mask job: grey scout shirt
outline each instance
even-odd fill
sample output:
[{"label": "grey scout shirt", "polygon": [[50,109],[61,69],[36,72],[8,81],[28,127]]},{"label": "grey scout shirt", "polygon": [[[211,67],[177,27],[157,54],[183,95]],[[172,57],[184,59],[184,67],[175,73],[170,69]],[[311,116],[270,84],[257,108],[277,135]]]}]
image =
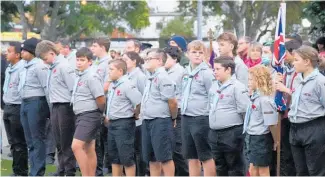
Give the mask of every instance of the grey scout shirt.
[{"label": "grey scout shirt", "polygon": [[[18,90],[19,80],[19,75],[22,70],[23,70],[25,62],[24,60],[20,60],[19,62],[12,66],[11,67],[11,63],[6,70],[6,75],[9,74],[10,74],[10,78],[7,89],[7,92],[3,94],[3,100],[5,104],[21,104],[21,97]],[[9,72],[11,70],[14,72]],[[5,86],[4,84],[3,87]]]},{"label": "grey scout shirt", "polygon": [[99,76],[101,80],[102,84],[104,84],[108,78],[109,64],[108,64],[110,60],[110,56],[108,55],[98,60],[93,61],[93,63],[91,67]]},{"label": "grey scout shirt", "polygon": [[96,101],[96,97],[97,98],[104,95],[103,85],[100,78],[97,73],[94,72],[90,69],[85,70],[87,71],[77,73],[77,77],[76,81],[78,81],[77,85],[76,90],[73,94],[74,94],[74,100],[72,100],[73,104],[73,110],[76,115],[84,112],[91,111],[99,109],[98,108]]},{"label": "grey scout shirt", "polygon": [[[118,87],[115,86],[116,83],[112,82],[112,84],[110,84],[110,92],[114,92],[113,95],[110,105],[108,116],[110,120],[114,120],[124,118],[130,118],[134,117],[134,108],[141,103],[142,96],[136,86],[132,84],[132,83],[127,76],[122,76],[127,78],[120,84],[116,86]],[[108,95],[107,98],[109,98]]]},{"label": "grey scout shirt", "polygon": [[178,63],[175,64],[175,65],[168,70],[167,71],[168,75],[169,75],[171,80],[176,84],[176,96],[178,104],[178,108],[181,108],[181,99],[182,83],[182,79],[185,73],[185,69]]},{"label": "grey scout shirt", "polygon": [[139,67],[137,67],[129,73],[128,72],[128,76],[134,86],[136,86],[139,91],[140,91],[142,95],[143,93],[146,82],[146,76],[141,70]]},{"label": "grey scout shirt", "polygon": [[234,60],[236,66],[235,67],[235,75],[237,79],[238,80],[243,83],[247,88],[248,84],[248,68],[243,61],[239,56],[236,56]]},{"label": "grey scout shirt", "polygon": [[[48,91],[47,90],[47,80],[48,66],[41,60],[37,58],[32,59],[37,60],[36,63],[28,67],[27,66],[27,71],[25,83],[22,88],[21,91],[21,95],[22,99],[38,96],[46,96]],[[21,79],[22,75],[23,71],[22,71],[19,76]]]},{"label": "grey scout shirt", "polygon": [[246,132],[250,135],[261,135],[266,134],[270,132],[269,127],[271,125],[277,125],[278,115],[276,107],[274,100],[274,96],[265,96],[259,95],[255,100],[251,100],[253,103],[251,115],[248,123],[247,130]]},{"label": "grey scout shirt", "polygon": [[[219,82],[214,82],[209,92],[210,112],[209,116],[209,120],[210,128],[217,130],[228,128],[237,125],[242,125],[247,107],[247,103],[249,103],[249,99],[248,92],[245,85],[240,82],[233,77],[227,81],[223,84],[219,86]],[[213,110],[213,103],[217,98],[218,100],[215,108]]]},{"label": "grey scout shirt", "polygon": [[[192,82],[189,96],[188,101],[187,108],[185,111],[185,115],[190,116],[208,116],[209,114],[209,108],[208,94],[213,82],[215,79],[213,72],[208,66],[209,65],[204,65],[200,71],[195,75]],[[182,83],[182,90],[181,97],[183,97],[187,81],[188,81],[189,75],[188,71],[189,70],[185,69],[185,75],[183,76]]]},{"label": "grey scout shirt", "polygon": [[49,80],[49,93],[50,103],[69,103],[71,100],[71,95],[73,90],[74,82],[76,78],[76,74],[74,69],[70,66],[69,62],[61,55],[59,55],[56,59],[56,66],[51,69],[50,68],[51,72]]},{"label": "grey scout shirt", "polygon": [[[309,79],[302,79],[302,77],[300,73],[296,78],[300,81],[299,85],[294,88],[295,91],[293,92],[292,97],[292,102],[288,115],[290,122],[295,123],[303,123],[308,122],[317,118],[325,115],[325,77],[320,73],[319,72],[316,76]],[[295,105],[293,104],[293,100],[294,100],[297,93],[298,86],[302,86],[302,88],[298,103],[296,118],[295,120],[294,118],[295,114],[294,116]]]},{"label": "grey scout shirt", "polygon": [[156,69],[155,73],[152,74],[148,77],[146,85],[151,83],[151,86],[148,93],[148,98],[144,100],[145,94],[144,92],[143,98],[141,104],[141,115],[143,119],[167,118],[171,117],[170,111],[168,103],[168,100],[171,99],[175,98],[175,86],[174,82],[170,79],[167,73],[163,67]]}]

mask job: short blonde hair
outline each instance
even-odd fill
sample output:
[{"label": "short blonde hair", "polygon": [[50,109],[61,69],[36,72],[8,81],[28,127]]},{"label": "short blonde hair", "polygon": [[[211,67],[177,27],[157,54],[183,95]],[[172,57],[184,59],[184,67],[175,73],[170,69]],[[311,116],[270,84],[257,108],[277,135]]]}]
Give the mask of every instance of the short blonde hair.
[{"label": "short blonde hair", "polygon": [[206,48],[204,44],[201,40],[195,40],[191,42],[187,45],[187,51],[194,50],[203,50],[206,54]]},{"label": "short blonde hair", "polygon": [[250,46],[248,52],[248,54],[249,58],[253,49],[257,49],[262,55],[263,49],[262,51],[263,47],[262,44],[261,44],[257,42],[253,42]]},{"label": "short blonde hair", "polygon": [[306,45],[302,45],[302,46],[292,52],[298,54],[302,59],[306,60],[310,60],[311,63],[314,69],[315,68],[320,64],[318,63],[320,62],[317,50],[312,47]]},{"label": "short blonde hair", "polygon": [[257,88],[263,95],[270,96],[274,94],[274,90],[272,77],[269,69],[266,67],[262,65],[257,65],[249,69],[249,74],[253,79],[255,83]]},{"label": "short blonde hair", "polygon": [[59,51],[55,44],[53,42],[46,40],[42,40],[44,41],[39,42],[36,47],[35,52],[36,56],[40,58],[42,58],[42,55],[46,54],[48,52],[52,51],[57,55],[59,55]]},{"label": "short blonde hair", "polygon": [[234,55],[236,55],[236,53],[238,45],[238,41],[236,36],[231,32],[226,32],[222,33],[222,34],[218,36],[217,41],[217,42],[222,41],[227,41],[232,44],[233,44],[234,47],[232,52],[233,52]]}]

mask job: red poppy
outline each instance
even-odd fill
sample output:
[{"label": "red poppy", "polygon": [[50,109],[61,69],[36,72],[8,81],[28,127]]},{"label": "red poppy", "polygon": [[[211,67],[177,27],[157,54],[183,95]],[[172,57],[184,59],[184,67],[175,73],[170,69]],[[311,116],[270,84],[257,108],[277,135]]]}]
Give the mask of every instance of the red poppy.
[{"label": "red poppy", "polygon": [[256,107],[253,103],[252,105],[252,109],[256,109]]},{"label": "red poppy", "polygon": [[154,81],[154,83],[157,83],[157,78],[155,78]]},{"label": "red poppy", "polygon": [[83,83],[82,82],[78,82],[78,86],[82,86]]},{"label": "red poppy", "polygon": [[54,68],[53,73],[56,73],[56,69],[55,70]]},{"label": "red poppy", "polygon": [[116,94],[118,95],[116,96],[120,96],[121,92],[120,94],[120,90],[117,90]]},{"label": "red poppy", "polygon": [[224,94],[220,94],[219,97],[221,99],[225,98],[224,97]]},{"label": "red poppy", "polygon": [[194,77],[194,79],[198,80],[196,79],[198,79],[198,75],[197,73]]}]

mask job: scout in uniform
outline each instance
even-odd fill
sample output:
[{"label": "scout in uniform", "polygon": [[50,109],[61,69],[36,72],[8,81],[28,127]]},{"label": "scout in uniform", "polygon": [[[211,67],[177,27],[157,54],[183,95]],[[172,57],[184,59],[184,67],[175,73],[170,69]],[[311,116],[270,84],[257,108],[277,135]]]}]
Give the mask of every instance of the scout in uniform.
[{"label": "scout in uniform", "polygon": [[[125,52],[127,53],[123,54],[122,59],[126,62],[127,66],[127,70],[128,76],[133,85],[135,85],[142,95],[143,93],[146,81],[146,77],[143,71],[142,64],[143,66],[143,61],[139,54],[135,52]],[[140,118],[136,120],[135,139],[135,143],[136,163],[136,175],[139,176],[144,176],[146,175],[145,170],[147,165],[143,162],[141,148],[141,131],[142,119]]]},{"label": "scout in uniform", "polygon": [[59,166],[58,175],[74,176],[76,171],[75,166],[76,161],[73,153],[71,147],[75,126],[75,116],[73,112],[72,106],[70,105],[72,90],[73,92],[73,85],[76,77],[75,72],[72,68],[67,60],[61,55],[59,53],[53,42],[44,40],[37,45],[36,50],[36,55],[40,57],[45,62],[50,65],[49,71],[47,77],[47,86],[49,94],[50,103],[52,104],[51,117],[51,123],[54,137],[56,142],[56,146],[58,150],[58,158]]},{"label": "scout in uniform", "polygon": [[66,39],[61,39],[57,41],[56,40],[55,44],[59,51],[62,56],[69,62],[71,68],[72,67],[73,69],[77,69],[76,66],[76,50],[72,50],[71,47],[70,41]]},{"label": "scout in uniform", "polygon": [[[109,84],[108,79],[108,64],[111,59],[109,53],[110,44],[110,40],[107,38],[97,38],[92,44],[92,45],[91,49],[93,54],[96,58],[93,62],[91,68],[94,71],[99,75],[102,82],[103,88],[108,88]],[[103,176],[104,174],[103,167],[104,169],[104,164],[109,165],[108,159],[108,155],[106,151],[107,147],[107,128],[102,124],[96,138],[96,147],[97,163],[96,176]],[[104,120],[104,118],[102,115],[102,120]]]},{"label": "scout in uniform", "polygon": [[251,94],[250,98],[251,102],[247,108],[244,125],[243,133],[247,133],[246,134],[248,141],[247,148],[248,146],[248,156],[250,165],[249,169],[250,175],[255,176],[270,176],[270,168],[272,161],[273,142],[276,142],[276,128],[278,117],[276,106],[274,100],[274,92],[271,74],[268,68],[264,66],[260,65],[249,69],[249,89]]},{"label": "scout in uniform", "polygon": [[122,60],[112,60],[109,65],[109,76],[112,82],[110,85],[109,92],[107,96],[106,117],[106,121],[108,125],[108,152],[110,159],[112,163],[112,176],[122,176],[122,171],[124,166],[126,176],[135,176],[136,170],[134,153],[135,153],[134,147],[135,133],[135,121],[138,117],[140,112],[140,106],[142,95],[129,79],[127,75],[127,64]]},{"label": "scout in uniform", "polygon": [[20,60],[21,58],[21,43],[17,42],[10,42],[7,50],[6,57],[9,64],[6,70],[5,79],[3,86],[3,100],[5,104],[4,107],[3,120],[6,133],[9,138],[8,139],[13,160],[12,167],[13,175],[18,176],[28,176],[28,162],[27,145],[25,139],[24,133],[20,119],[21,98],[18,91],[19,77],[19,73],[23,70],[25,62],[24,60]]},{"label": "scout in uniform", "polygon": [[296,176],[296,171],[295,166],[292,154],[290,142],[289,143],[290,123],[288,117],[288,113],[290,109],[291,99],[292,101],[291,95],[291,91],[299,84],[300,80],[298,74],[293,66],[294,58],[292,52],[300,47],[301,45],[298,40],[292,39],[292,40],[285,42],[286,53],[286,57],[284,61],[284,74],[276,73],[275,84],[276,89],[284,91],[284,97],[286,101],[287,110],[281,113],[282,118],[281,123],[281,157],[280,176]]},{"label": "scout in uniform", "polygon": [[166,61],[166,56],[163,50],[154,50],[150,52],[145,60],[145,68],[150,72],[143,95],[141,103],[141,115],[143,119],[142,130],[142,144],[143,158],[145,162],[149,162],[151,176],[161,176],[161,166],[165,176],[174,176],[175,169],[172,154],[173,156],[173,120],[175,120],[177,116],[177,101],[175,97],[175,85],[172,80],[170,80],[168,75],[163,66]]},{"label": "scout in uniform", "polygon": [[181,88],[182,78],[185,72],[185,70],[179,63],[181,59],[182,54],[178,47],[171,46],[164,49],[167,55],[167,60],[165,64],[165,67],[170,78],[170,79],[174,81],[176,85],[176,96],[178,104],[178,115],[176,121],[176,127],[174,127],[174,131],[175,141],[176,145],[174,150],[173,157],[175,164],[175,176],[188,176],[189,174],[188,169],[188,165],[187,161],[183,158],[183,156],[181,152],[182,145],[181,136],[181,117],[180,113],[181,103]]},{"label": "scout in uniform", "polygon": [[208,93],[214,79],[213,73],[209,66],[204,62],[204,58],[206,49],[202,41],[196,40],[188,44],[188,56],[190,60],[190,64],[185,70],[185,75],[183,76],[181,97],[182,97],[181,113],[182,117],[181,119],[182,149],[183,155],[185,159],[188,159],[190,176],[201,176],[201,166],[200,161],[202,162],[205,176],[215,176],[216,173],[214,160],[208,140],[209,129],[209,122],[208,97]]},{"label": "scout in uniform", "polygon": [[77,51],[77,69],[78,67],[77,77],[75,81],[72,95],[71,99],[71,103],[73,103],[73,110],[76,116],[76,127],[72,144],[72,149],[80,168],[82,175],[87,176],[94,176],[96,171],[97,161],[95,149],[95,141],[97,132],[101,125],[102,113],[104,109],[105,104],[105,100],[102,82],[98,74],[93,71],[90,67],[92,60],[92,54],[90,50],[84,47]]},{"label": "scout in uniform", "polygon": [[243,127],[243,122],[246,110],[246,106],[249,101],[248,93],[245,85],[239,81],[233,76],[235,72],[235,64],[231,57],[226,56],[222,56],[214,60],[214,68],[215,76],[217,81],[213,83],[209,92],[209,106],[210,110],[209,117],[209,123],[211,130],[209,136],[211,146],[215,162],[216,160],[217,176],[244,176],[244,163],[243,154],[244,136],[242,135]]},{"label": "scout in uniform", "polygon": [[21,116],[21,121],[24,131],[26,141],[28,146],[30,163],[30,171],[29,175],[34,176],[43,176],[45,172],[46,154],[46,147],[45,142],[46,138],[45,134],[46,124],[46,120],[50,117],[49,106],[47,102],[46,96],[47,92],[46,88],[47,76],[48,69],[41,59],[35,57],[35,50],[36,46],[39,42],[39,40],[35,38],[30,38],[25,41],[22,45],[21,57],[26,61],[24,67],[23,71],[19,74],[19,83],[18,90],[20,93],[22,100],[21,108],[20,112]]},{"label": "scout in uniform", "polygon": [[237,43],[237,39],[235,35],[229,32],[224,32],[226,33],[222,33],[217,39],[219,52],[221,56],[226,56],[233,57],[234,59],[235,65],[236,63],[235,74],[236,78],[246,86],[247,86],[248,82],[248,69],[244,62],[238,55],[236,57]]},{"label": "scout in uniform", "polygon": [[[291,123],[290,128],[290,139],[291,149],[296,169],[297,176],[325,176],[325,163],[323,163],[325,156],[325,151],[323,147],[325,146],[325,138],[324,134],[325,120],[325,77],[318,72],[317,65],[319,60],[317,51],[311,47],[302,45],[299,49],[293,51],[293,55],[295,59],[293,63],[296,72],[298,73],[299,83],[294,89],[290,91],[292,96],[292,100],[288,116]],[[284,90],[278,88],[279,92]]]}]

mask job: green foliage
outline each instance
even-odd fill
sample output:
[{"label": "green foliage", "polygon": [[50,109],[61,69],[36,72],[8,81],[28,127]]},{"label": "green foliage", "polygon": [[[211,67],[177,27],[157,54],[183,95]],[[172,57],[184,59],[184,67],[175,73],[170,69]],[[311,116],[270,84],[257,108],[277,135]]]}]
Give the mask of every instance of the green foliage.
[{"label": "green foliage", "polygon": [[17,16],[18,11],[14,3],[13,3],[9,1],[0,1],[1,7],[1,31],[8,31],[12,28],[9,24],[9,22],[11,22],[13,17],[16,16]]},{"label": "green foliage", "polygon": [[323,1],[315,1],[313,2],[309,2],[307,6],[303,11],[304,15],[311,23],[312,24],[310,33],[325,33],[325,2]]},{"label": "green foliage", "polygon": [[[83,5],[80,1],[33,1],[25,8],[25,12],[28,10],[35,20],[29,24],[31,28],[37,27],[41,32],[42,38],[46,39],[55,40],[59,37],[69,37],[73,39],[77,38],[82,34],[89,35],[93,33],[100,32],[107,34],[113,31],[114,27],[123,30],[127,27],[132,30],[139,30],[145,27],[149,26],[149,9],[145,1],[91,1],[87,0],[87,3]],[[43,20],[45,15],[49,17],[49,21]]]},{"label": "green foliage", "polygon": [[193,31],[194,25],[193,27],[194,20],[192,19],[187,19],[184,17],[176,17],[176,18],[167,23],[167,24],[162,30],[160,34],[161,37],[168,38],[175,34],[183,36],[187,38],[189,37],[193,37],[194,36]]}]

